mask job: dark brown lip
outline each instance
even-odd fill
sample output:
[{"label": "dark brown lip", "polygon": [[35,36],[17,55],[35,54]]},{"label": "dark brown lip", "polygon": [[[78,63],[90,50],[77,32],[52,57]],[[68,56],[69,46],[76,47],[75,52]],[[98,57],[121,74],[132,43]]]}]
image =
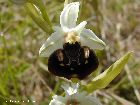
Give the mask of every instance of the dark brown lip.
[{"label": "dark brown lip", "polygon": [[[59,49],[53,52],[50,56],[48,60],[48,68],[49,72],[57,76],[62,77],[69,79],[73,78],[73,75],[76,78],[83,79],[85,78],[98,68],[99,63],[98,60],[98,59],[94,51],[89,48],[90,47],[85,46],[81,46],[78,42],[74,44],[70,44],[68,43],[64,44],[64,48],[63,49]],[[89,55],[86,57],[85,51],[89,51]],[[58,53],[58,51],[60,53],[60,57]],[[77,51],[79,52],[76,52]]]}]

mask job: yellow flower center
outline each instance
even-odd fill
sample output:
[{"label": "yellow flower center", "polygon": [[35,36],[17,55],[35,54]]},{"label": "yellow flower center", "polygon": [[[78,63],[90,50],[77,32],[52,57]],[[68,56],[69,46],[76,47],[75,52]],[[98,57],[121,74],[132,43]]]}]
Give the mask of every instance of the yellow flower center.
[{"label": "yellow flower center", "polygon": [[80,38],[76,32],[69,32],[67,33],[66,33],[64,38],[64,42],[67,43],[69,42],[71,44],[75,44],[75,42],[79,42],[80,40]]}]

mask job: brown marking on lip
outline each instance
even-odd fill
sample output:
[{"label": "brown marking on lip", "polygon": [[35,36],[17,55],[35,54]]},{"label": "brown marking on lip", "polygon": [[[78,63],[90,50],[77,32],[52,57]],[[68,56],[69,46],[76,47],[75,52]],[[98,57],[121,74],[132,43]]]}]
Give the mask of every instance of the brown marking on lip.
[{"label": "brown marking on lip", "polygon": [[90,53],[89,48],[85,47],[84,50],[85,58],[88,58]]},{"label": "brown marking on lip", "polygon": [[57,56],[59,61],[63,61],[64,57],[63,59],[63,54],[61,50],[58,50],[57,52]]}]

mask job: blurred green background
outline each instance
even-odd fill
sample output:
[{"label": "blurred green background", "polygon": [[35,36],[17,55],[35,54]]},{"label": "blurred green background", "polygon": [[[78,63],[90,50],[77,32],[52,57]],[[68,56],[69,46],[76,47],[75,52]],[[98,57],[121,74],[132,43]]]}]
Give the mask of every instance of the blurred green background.
[{"label": "blurred green background", "polygon": [[[48,36],[42,29],[38,27],[32,19],[27,14],[27,12],[22,5],[15,5],[7,0],[0,0],[0,64],[0,105],[5,105],[6,100],[19,100],[21,105],[48,105],[51,99],[52,92],[59,94],[63,91],[60,87],[61,83],[66,80],[54,76],[47,72],[47,58],[43,58],[39,57],[38,52],[41,46]],[[134,56],[126,66],[119,76],[106,88],[95,92],[97,96],[101,101],[105,105],[140,105],[140,41],[140,0],[83,0],[82,9],[79,18],[80,21],[86,20],[88,23],[86,27],[94,31],[107,45],[106,49],[103,51],[96,51],[99,58],[100,64],[98,71],[102,72],[118,59],[125,53],[129,51],[134,51]],[[50,19],[53,25],[59,25],[59,15],[63,8],[64,0],[43,0]],[[95,74],[93,74],[83,81],[85,84],[92,80],[92,79]],[[36,100],[36,103],[30,102],[28,104],[27,100]],[[16,103],[8,103],[7,105],[11,105]],[[24,99],[25,103],[22,102]],[[70,0],[75,1],[77,0]]]}]

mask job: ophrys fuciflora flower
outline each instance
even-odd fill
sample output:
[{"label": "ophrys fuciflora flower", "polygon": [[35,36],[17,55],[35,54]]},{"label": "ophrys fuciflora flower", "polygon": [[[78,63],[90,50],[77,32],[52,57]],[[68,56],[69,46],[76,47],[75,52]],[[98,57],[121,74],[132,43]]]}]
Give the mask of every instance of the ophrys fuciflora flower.
[{"label": "ophrys fuciflora flower", "polygon": [[54,27],[55,32],[50,35],[50,36],[42,46],[40,49],[39,53],[41,56],[48,57],[48,70],[53,74],[57,76],[64,77],[68,79],[74,78],[83,79],[93,72],[93,71],[97,69],[99,64],[98,59],[94,51],[95,49],[101,50],[105,47],[105,43],[94,34],[90,29],[86,29],[85,26],[88,23],[85,21],[82,22],[78,25],[76,25],[77,17],[78,19],[79,6],[79,2],[74,2],[66,5],[61,13],[60,18],[60,23],[61,27],[55,26],[57,27]]}]

